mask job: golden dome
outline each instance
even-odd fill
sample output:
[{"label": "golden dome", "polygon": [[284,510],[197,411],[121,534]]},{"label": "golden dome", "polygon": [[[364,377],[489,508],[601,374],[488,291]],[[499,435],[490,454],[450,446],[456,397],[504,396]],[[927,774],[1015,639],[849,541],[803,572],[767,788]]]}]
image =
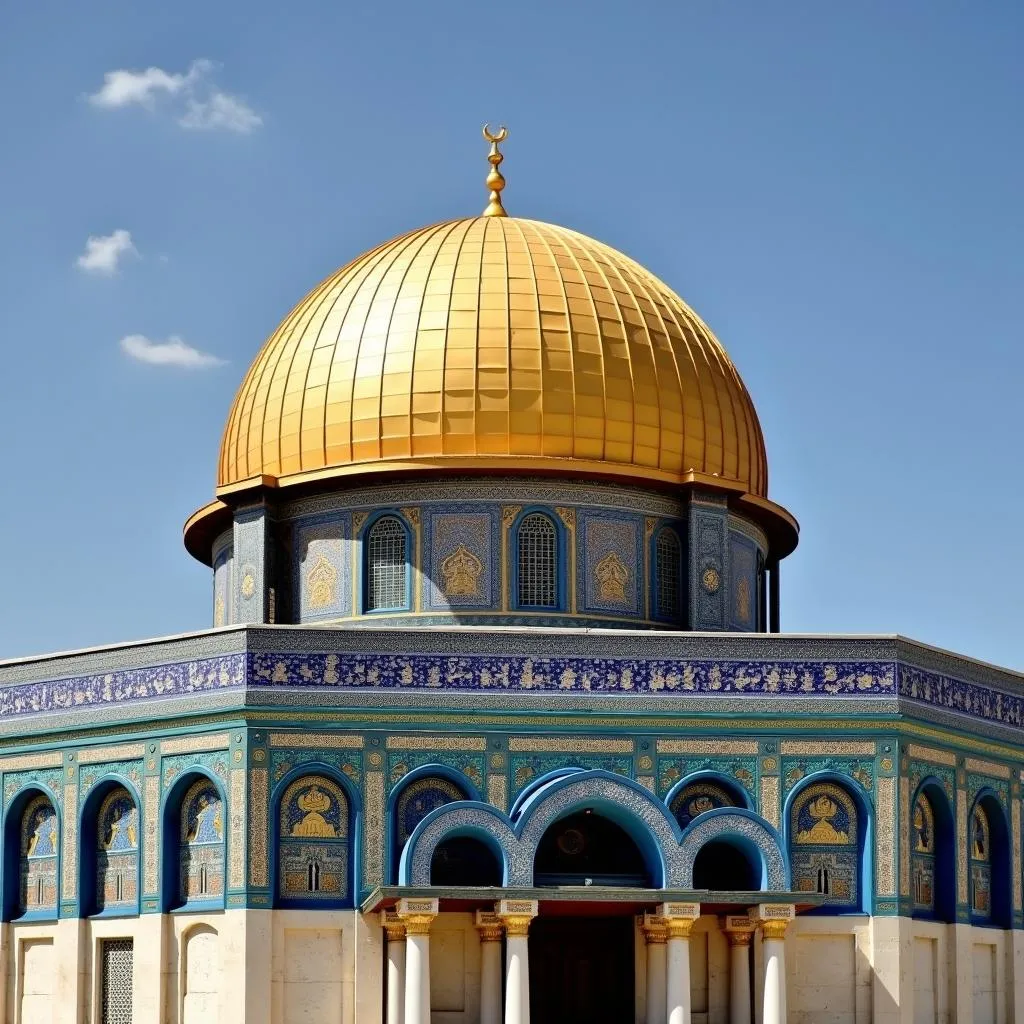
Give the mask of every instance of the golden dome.
[{"label": "golden dome", "polygon": [[222,496],[255,484],[277,486],[378,471],[454,472],[501,471],[555,472],[675,484],[704,482],[757,499],[767,497],[767,464],[762,434],[751,399],[731,361],[708,327],[671,289],[630,258],[584,235],[550,224],[498,215],[453,220],[411,232],[375,248],[330,276],[297,305],[264,345],[236,395],[221,444],[218,484]]}]

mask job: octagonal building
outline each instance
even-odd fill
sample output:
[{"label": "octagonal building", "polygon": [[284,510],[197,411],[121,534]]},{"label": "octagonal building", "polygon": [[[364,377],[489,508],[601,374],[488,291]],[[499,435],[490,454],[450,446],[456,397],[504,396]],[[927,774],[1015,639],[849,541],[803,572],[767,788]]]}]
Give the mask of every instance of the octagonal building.
[{"label": "octagonal building", "polygon": [[894,636],[816,637],[780,634],[780,562],[797,547],[797,520],[769,496],[767,454],[754,403],[722,344],[673,289],[616,249],[564,227],[505,215],[499,135],[492,135],[486,212],[412,231],[352,260],[302,298],[257,353],[227,414],[213,498],[185,523],[185,548],[212,571],[212,628],[199,634],[0,663],[0,1020],[12,1024],[354,1024],[770,1024],[1024,1021],[1021,819],[1024,693],[1021,676]]}]

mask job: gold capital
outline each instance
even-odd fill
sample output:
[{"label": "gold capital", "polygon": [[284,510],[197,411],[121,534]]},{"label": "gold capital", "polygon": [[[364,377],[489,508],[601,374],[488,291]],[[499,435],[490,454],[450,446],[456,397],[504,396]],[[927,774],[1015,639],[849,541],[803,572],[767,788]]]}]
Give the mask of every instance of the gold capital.
[{"label": "gold capital", "polygon": [[666,942],[668,937],[668,928],[665,919],[654,915],[645,914],[642,923],[642,927],[647,944],[662,944]]},{"label": "gold capital", "polygon": [[726,932],[730,946],[747,946],[751,944],[753,934],[752,930],[729,930]]},{"label": "gold capital", "polygon": [[666,921],[668,936],[669,939],[681,938],[685,939],[689,938],[695,923],[695,919],[675,918],[668,918]]},{"label": "gold capital", "polygon": [[767,940],[774,939],[784,939],[789,922],[788,918],[781,920],[775,920],[763,921],[761,926],[762,928],[763,939]]},{"label": "gold capital", "polygon": [[530,924],[534,916],[518,915],[499,915],[508,937],[527,937]]},{"label": "gold capital", "polygon": [[490,192],[488,205],[482,215],[488,217],[505,217],[507,214],[502,204],[500,193],[505,187],[505,179],[498,169],[504,158],[498,148],[498,144],[507,138],[508,132],[506,126],[501,126],[497,133],[492,133],[487,123],[483,127],[483,135],[486,141],[490,142],[491,147],[488,157],[491,169],[486,179],[486,184]]},{"label": "gold capital", "polygon": [[432,923],[436,915],[432,914],[409,914],[402,917],[407,935],[412,936],[424,936],[429,934]]}]

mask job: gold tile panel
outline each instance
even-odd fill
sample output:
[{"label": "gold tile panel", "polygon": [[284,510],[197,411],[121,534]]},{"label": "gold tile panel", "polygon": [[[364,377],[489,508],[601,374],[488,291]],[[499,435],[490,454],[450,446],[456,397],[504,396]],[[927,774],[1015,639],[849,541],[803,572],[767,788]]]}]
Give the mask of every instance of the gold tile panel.
[{"label": "gold tile panel", "polygon": [[418,751],[484,751],[487,743],[483,737],[439,736],[423,735],[412,735],[410,736],[388,736],[386,740],[386,749],[391,750]]},{"label": "gold tile panel", "polygon": [[481,217],[449,221],[411,232],[362,255],[326,279],[293,309],[259,352],[239,390],[223,434],[218,477],[220,488],[257,477],[313,478],[377,468],[557,468],[678,482],[695,472],[762,497],[767,495],[767,467],[763,439],[753,404],[734,366],[707,326],[671,289],[631,259],[604,244],[562,227],[518,218]]},{"label": "gold tile panel", "polygon": [[876,749],[875,743],[870,741],[782,741],[780,745],[781,755],[821,755],[874,756]]},{"label": "gold tile panel", "polygon": [[911,743],[907,748],[907,753],[910,757],[952,767],[956,766],[956,756],[954,752]]},{"label": "gold tile panel", "polygon": [[633,753],[633,743],[632,739],[553,737],[510,737],[508,743],[509,752],[554,752],[577,753]]},{"label": "gold tile panel", "polygon": [[966,770],[969,771],[987,775],[995,778],[1006,779],[1010,779],[1010,766],[995,763],[990,761],[972,758],[966,758],[964,764]]},{"label": "gold tile panel", "polygon": [[669,740],[657,740],[656,749],[659,754],[758,754],[758,744],[756,740]]}]

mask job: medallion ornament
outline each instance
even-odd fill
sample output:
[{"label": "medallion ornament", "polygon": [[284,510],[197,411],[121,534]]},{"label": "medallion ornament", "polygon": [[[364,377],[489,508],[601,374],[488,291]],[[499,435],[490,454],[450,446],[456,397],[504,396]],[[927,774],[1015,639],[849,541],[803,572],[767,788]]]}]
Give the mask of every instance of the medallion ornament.
[{"label": "medallion ornament", "polygon": [[327,557],[322,552],[308,573],[306,581],[308,597],[308,605],[311,610],[319,610],[333,605],[336,600],[336,591],[338,579],[338,571]]},{"label": "medallion ornament", "polygon": [[709,566],[704,571],[701,578],[703,587],[707,593],[712,594],[716,593],[719,589],[721,584],[720,574],[713,566]]},{"label": "medallion ornament", "polygon": [[483,565],[480,559],[470,551],[461,543],[456,550],[441,562],[441,571],[444,583],[443,589],[447,597],[479,597],[479,581],[483,571]]},{"label": "medallion ornament", "polygon": [[600,598],[605,601],[620,603],[626,603],[626,588],[629,581],[629,570],[616,552],[612,551],[603,557],[597,564],[595,568],[595,575],[598,582]]}]

